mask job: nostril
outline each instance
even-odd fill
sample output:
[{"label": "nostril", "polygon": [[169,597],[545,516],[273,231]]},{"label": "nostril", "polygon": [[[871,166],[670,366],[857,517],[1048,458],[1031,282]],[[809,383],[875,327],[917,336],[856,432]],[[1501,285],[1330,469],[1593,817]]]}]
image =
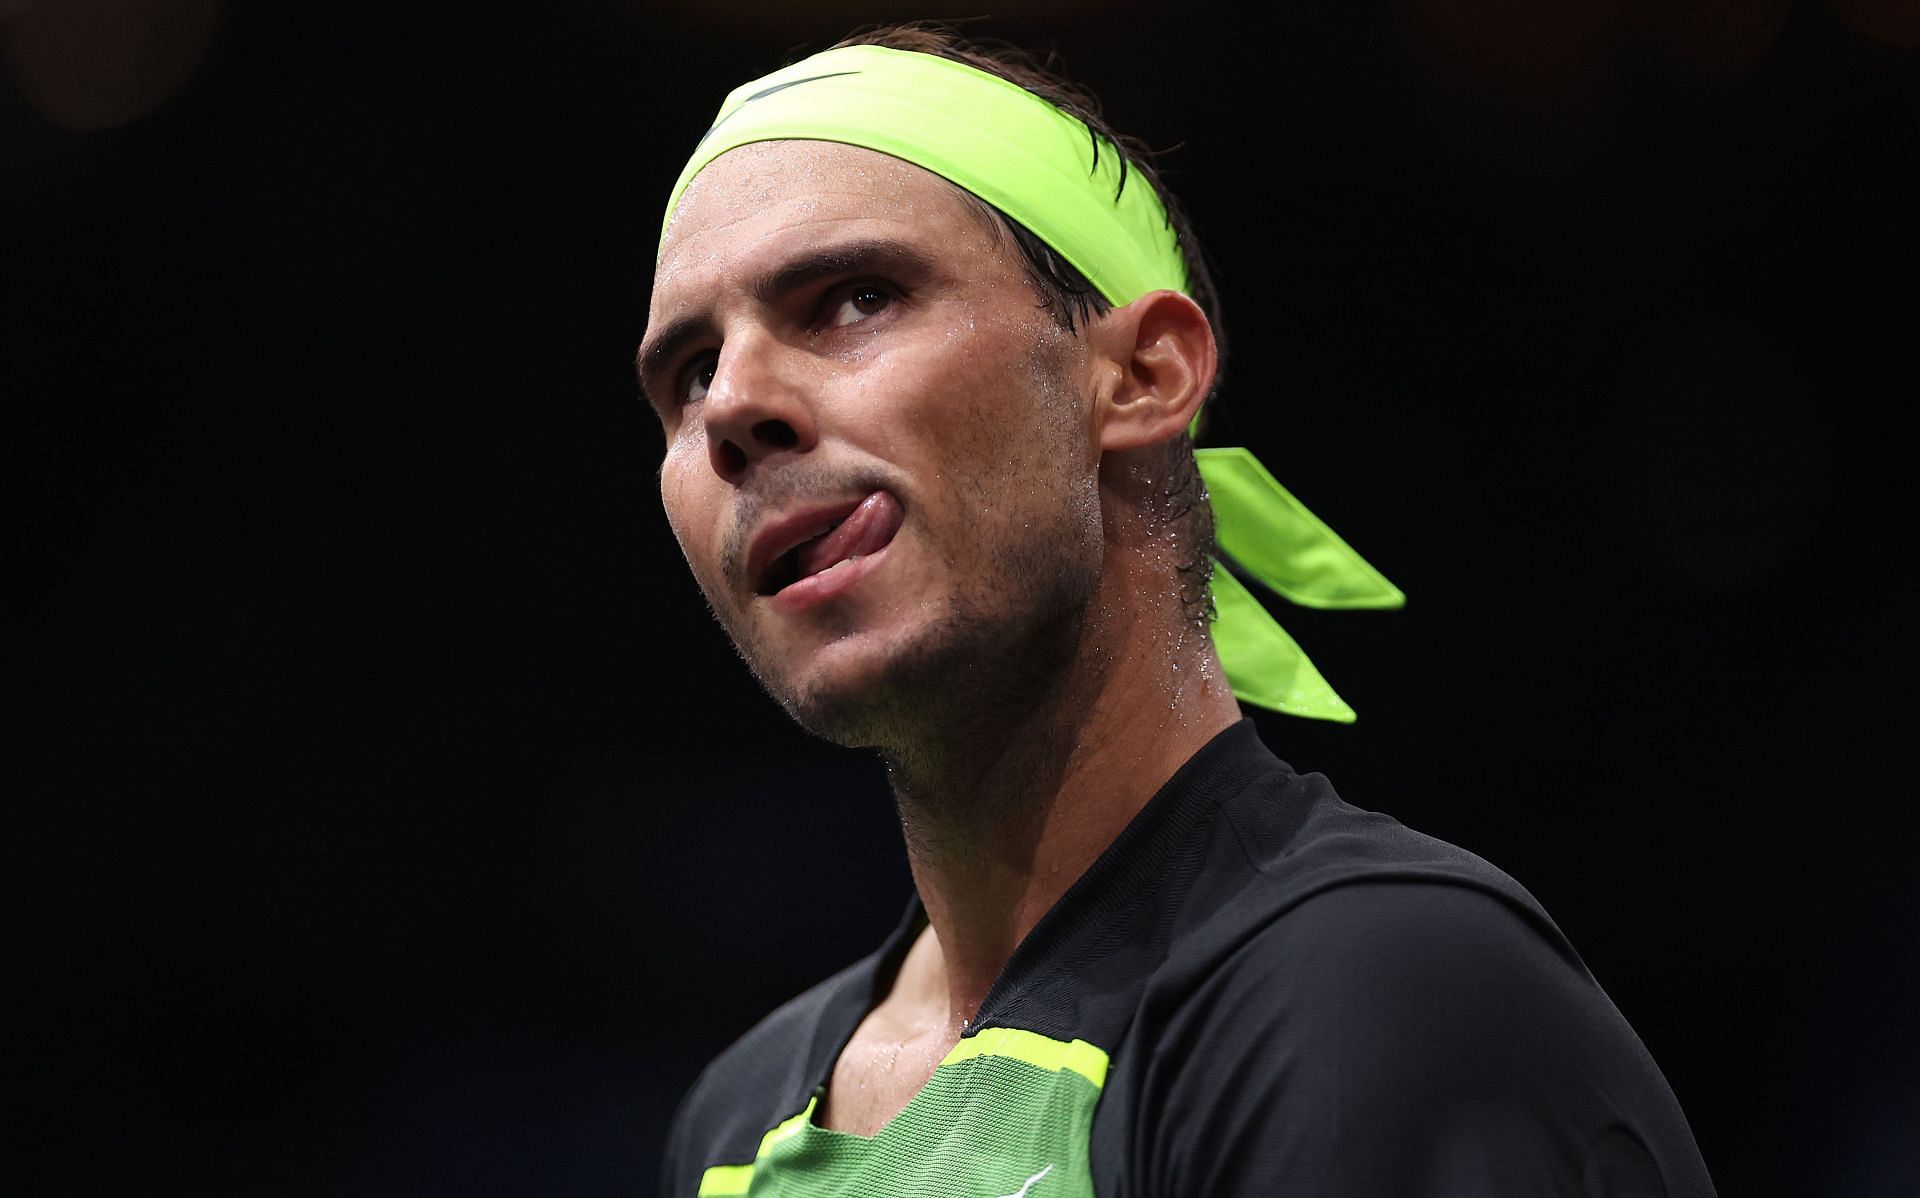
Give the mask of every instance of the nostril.
[{"label": "nostril", "polygon": [[755,438],[765,444],[782,449],[791,448],[797,443],[798,437],[794,429],[783,420],[766,420],[753,425],[752,432]]},{"label": "nostril", "polygon": [[718,448],[724,474],[737,474],[745,469],[747,462],[745,452],[730,441],[721,441]]}]

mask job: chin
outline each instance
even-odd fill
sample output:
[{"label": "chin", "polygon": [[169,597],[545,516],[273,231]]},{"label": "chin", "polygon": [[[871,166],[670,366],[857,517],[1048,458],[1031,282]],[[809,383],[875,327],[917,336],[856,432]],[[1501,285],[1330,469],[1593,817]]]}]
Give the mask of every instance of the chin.
[{"label": "chin", "polygon": [[921,636],[890,638],[891,643],[877,645],[878,636],[860,635],[838,639],[818,649],[803,669],[775,679],[757,666],[754,671],[767,691],[798,724],[820,738],[846,747],[877,748],[915,734],[924,710],[935,705],[952,671],[965,669],[966,651],[954,643],[950,628],[924,629]]},{"label": "chin", "polygon": [[835,641],[819,650],[803,677],[773,682],[757,666],[754,671],[770,694],[800,726],[831,743],[897,755],[922,742],[980,722],[983,713],[1013,719],[1051,690],[1049,683],[1067,674],[1078,640],[1079,616],[1025,628],[1022,621],[961,610],[931,624],[877,645],[873,637],[855,636]]}]

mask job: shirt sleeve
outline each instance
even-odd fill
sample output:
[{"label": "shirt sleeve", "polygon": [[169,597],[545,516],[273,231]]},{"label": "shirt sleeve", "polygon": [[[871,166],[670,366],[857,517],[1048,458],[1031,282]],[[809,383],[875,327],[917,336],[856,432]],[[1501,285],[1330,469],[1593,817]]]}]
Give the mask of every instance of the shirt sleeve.
[{"label": "shirt sleeve", "polygon": [[657,1179],[656,1198],[676,1198],[694,1192],[685,1186],[683,1178],[688,1107],[691,1095],[683,1096],[672,1117],[662,1150]]},{"label": "shirt sleeve", "polygon": [[1139,1127],[1151,1129],[1144,1193],[1226,1197],[1289,1193],[1351,1196],[1588,1195],[1612,1198],[1713,1193],[1678,1103],[1641,1042],[1589,973],[1500,899],[1462,884],[1393,881],[1351,883],[1313,896],[1241,945],[1182,1005],[1155,1047]]}]

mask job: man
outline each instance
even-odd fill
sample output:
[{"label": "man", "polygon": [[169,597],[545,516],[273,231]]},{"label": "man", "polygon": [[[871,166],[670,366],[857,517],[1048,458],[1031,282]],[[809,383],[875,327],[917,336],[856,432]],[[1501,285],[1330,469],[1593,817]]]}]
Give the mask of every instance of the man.
[{"label": "man", "polygon": [[1190,231],[1153,174],[1059,81],[923,28],[867,36],[734,91],[670,199],[638,370],[665,429],[662,501],[696,579],[751,670],[799,723],[836,743],[879,750],[897,800],[916,892],[895,932],[872,954],[769,1016],[705,1070],[676,1117],[661,1181],[663,1195],[1710,1194],[1712,1187],[1677,1102],[1640,1042],[1533,896],[1484,860],[1342,802],[1322,775],[1298,773],[1263,747],[1235,699],[1329,719],[1352,715],[1229,573],[1208,573],[1215,514],[1223,547],[1284,594],[1329,606],[1391,606],[1400,595],[1238,450],[1195,461],[1188,436],[1219,372],[1213,295]]}]

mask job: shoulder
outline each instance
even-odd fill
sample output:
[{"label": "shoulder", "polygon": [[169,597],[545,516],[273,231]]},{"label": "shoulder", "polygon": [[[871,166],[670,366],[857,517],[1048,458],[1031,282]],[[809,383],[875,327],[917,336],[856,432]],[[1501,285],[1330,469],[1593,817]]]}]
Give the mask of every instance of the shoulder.
[{"label": "shoulder", "polygon": [[[1672,1193],[1709,1193],[1691,1136],[1672,1093],[1632,1028],[1534,905],[1472,879],[1394,876],[1390,871],[1351,876],[1283,904],[1190,978],[1155,1037],[1141,1091],[1141,1113],[1157,1111],[1153,1171],[1172,1184],[1161,1192],[1251,1193],[1278,1177],[1313,1178],[1342,1193],[1558,1193],[1593,1170],[1595,1145],[1632,1144],[1629,1167],[1666,1179]],[[1260,1144],[1252,1159],[1235,1154],[1234,1144]]]},{"label": "shoulder", "polygon": [[1330,922],[1351,921],[1368,936],[1353,949],[1442,926],[1455,936],[1506,937],[1544,945],[1582,975],[1587,970],[1573,946],[1532,892],[1509,874],[1468,849],[1410,828],[1387,814],[1355,807],[1340,797],[1322,773],[1285,775],[1291,798],[1273,786],[1247,789],[1224,807],[1227,821],[1254,875],[1240,893],[1213,913],[1200,940],[1202,951],[1217,960],[1247,938],[1274,924],[1301,935]]},{"label": "shoulder", "polygon": [[[1600,1049],[1602,1041],[1639,1044],[1586,967],[1533,919],[1534,912],[1508,895],[1456,881],[1379,879],[1350,881],[1316,893],[1252,933],[1238,950],[1221,961],[1196,994],[1197,1013],[1218,1002],[1242,1013],[1231,1022],[1253,1036],[1299,1035],[1337,1045],[1346,1098],[1379,1116],[1381,1103],[1395,1108],[1448,1093],[1458,1096],[1557,1067],[1552,1060]],[[1285,1013],[1287,1027],[1256,1025],[1258,1009]]]},{"label": "shoulder", "polygon": [[1240,929],[1221,953],[1195,968],[1170,1031],[1195,1044],[1230,1050],[1277,1038],[1341,1044],[1341,1066],[1349,1080],[1373,1069],[1391,1075],[1399,1086],[1417,1085],[1424,1071],[1526,1049],[1515,1021],[1524,1020],[1535,1028],[1617,1016],[1589,973],[1534,921],[1534,912],[1511,896],[1456,880],[1399,878],[1390,875],[1347,879],[1286,904],[1265,921]]},{"label": "shoulder", "polygon": [[[1465,848],[1409,828],[1388,815],[1352,806],[1318,773],[1297,773],[1275,759],[1276,767],[1255,772],[1252,784],[1236,787],[1222,804],[1219,833],[1235,844],[1244,869],[1233,892],[1177,933],[1149,984],[1148,1019],[1166,1043],[1203,1043],[1231,1053],[1260,1036],[1344,1035],[1374,1046],[1419,1041],[1384,1063],[1405,1072],[1425,1055],[1465,1043],[1464,1025],[1491,1020],[1494,1011],[1528,1001],[1550,1011],[1604,1016],[1613,1010],[1575,949],[1541,904],[1517,879]],[[1342,1056],[1348,1074],[1374,1058],[1364,1051]],[[1423,1035],[1447,1018],[1458,1025],[1436,1040]]]}]

